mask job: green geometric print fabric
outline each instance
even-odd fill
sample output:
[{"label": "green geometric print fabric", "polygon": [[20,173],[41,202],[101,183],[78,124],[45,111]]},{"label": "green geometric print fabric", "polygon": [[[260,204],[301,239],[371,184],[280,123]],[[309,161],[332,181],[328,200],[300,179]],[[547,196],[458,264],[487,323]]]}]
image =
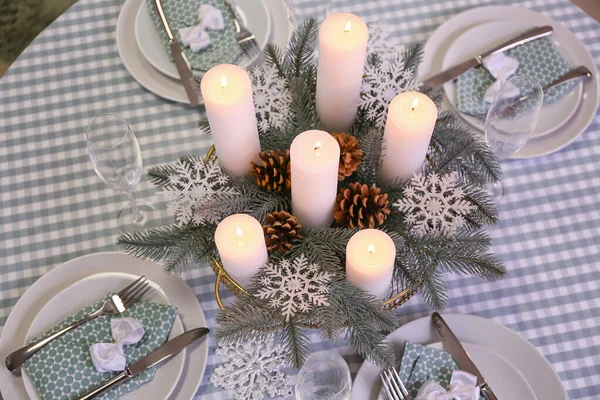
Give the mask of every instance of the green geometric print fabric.
[{"label": "green geometric print fabric", "polygon": [[[514,76],[526,76],[532,78],[542,87],[548,84],[569,71],[572,67],[563,57],[555,47],[550,38],[541,38],[506,51],[507,55],[519,60],[519,66]],[[468,71],[459,77],[456,82],[457,98],[457,107],[459,111],[469,114],[485,114],[491,104],[483,100],[484,94],[488,87],[496,80],[485,67],[479,66]],[[549,90],[544,93],[544,103],[549,104],[563,97],[576,87],[578,81],[571,81]]]},{"label": "green geometric print fabric", "polygon": [[[136,344],[124,347],[128,365],[149,353],[163,343],[168,338],[177,310],[170,306],[144,302],[138,302],[119,316],[101,316],[80,326],[56,339],[33,355],[23,366],[43,400],[72,400],[121,372],[97,372],[90,357],[90,345],[97,343],[115,343],[111,333],[110,319],[114,318],[131,317],[138,319],[144,327],[145,333],[143,338]],[[114,388],[97,398],[101,400],[113,400],[126,393],[153,379],[156,371],[154,367],[146,370],[137,376]],[[67,318],[47,333],[54,332],[98,309],[110,295],[100,301]]]},{"label": "green geometric print fabric", "polygon": [[[236,29],[230,13],[223,0],[163,0],[162,4],[173,34],[179,41],[180,46],[194,70],[201,72],[205,72],[213,66],[226,63],[235,64],[243,54],[235,38]],[[223,16],[225,28],[219,31],[206,30],[212,42],[208,47],[195,53],[188,47],[184,47],[179,38],[179,28],[195,26],[199,23],[198,16],[199,6],[202,4],[209,4],[220,10]],[[172,55],[168,44],[169,42],[152,0],[145,0],[150,14],[169,57],[172,61]]]},{"label": "green geometric print fabric", "polygon": [[447,390],[449,387],[453,371],[460,369],[450,354],[442,350],[427,347],[409,342],[405,342],[404,350],[400,366],[398,371],[402,381],[405,385],[412,398],[416,398],[419,390],[426,381],[430,380],[438,383]]}]

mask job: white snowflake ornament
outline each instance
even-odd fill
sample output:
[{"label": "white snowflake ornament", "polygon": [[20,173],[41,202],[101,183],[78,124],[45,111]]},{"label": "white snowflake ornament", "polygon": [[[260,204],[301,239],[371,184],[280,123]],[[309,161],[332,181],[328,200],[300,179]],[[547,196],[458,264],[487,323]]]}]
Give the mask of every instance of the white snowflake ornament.
[{"label": "white snowflake ornament", "polygon": [[378,23],[369,24],[368,28],[369,32],[368,47],[368,53],[376,53],[384,59],[389,59],[395,54],[403,52],[403,46],[399,45],[397,39],[392,34],[392,30],[390,26],[383,22],[376,22]]},{"label": "white snowflake ornament", "polygon": [[230,390],[234,390],[236,394],[236,400],[262,400],[267,393],[270,397],[283,396],[289,396],[293,394],[290,386],[289,377],[279,370],[285,366],[286,352],[282,344],[276,344],[272,335],[265,340],[256,336],[245,341],[231,344],[222,344],[215,350],[216,354],[229,360],[229,362],[216,367],[210,379],[212,384]]},{"label": "white snowflake ornament", "polygon": [[417,78],[410,69],[406,69],[404,60],[402,55],[398,53],[391,62],[384,61],[378,66],[367,64],[365,68],[360,101],[359,105],[367,111],[367,118],[376,122],[377,127],[384,128],[387,117],[387,112],[389,104],[396,95],[408,91],[418,90],[420,83],[416,80]]},{"label": "white snowflake ornament", "polygon": [[254,102],[258,120],[258,125],[261,131],[265,132],[272,128],[281,129],[285,123],[288,117],[292,100],[290,92],[288,88],[286,79],[280,76],[275,66],[263,66],[261,65],[254,68],[250,73],[253,89]]},{"label": "white snowflake ornament", "polygon": [[264,268],[266,274],[259,279],[261,287],[255,295],[260,298],[269,300],[272,308],[280,309],[287,322],[299,312],[308,312],[312,306],[328,306],[327,295],[329,291],[328,287],[333,275],[325,271],[318,265],[309,263],[307,258],[302,254],[291,262],[285,258],[278,264],[267,263]]},{"label": "white snowflake ornament", "polygon": [[179,227],[191,222],[198,224],[207,223],[215,223],[219,221],[221,216],[214,212],[210,207],[206,207],[209,201],[213,201],[217,198],[223,199],[238,195],[237,189],[227,186],[228,178],[216,164],[198,159],[187,161],[178,160],[174,165],[175,171],[169,175],[169,184],[158,193],[164,196],[169,203],[169,207],[174,214],[175,220]]},{"label": "white snowflake ornament", "polygon": [[452,173],[439,177],[434,172],[427,178],[422,175],[415,175],[411,180],[405,190],[403,198],[393,204],[400,211],[406,213],[405,222],[413,228],[418,235],[423,236],[430,234],[438,234],[450,236],[456,233],[457,229],[463,226],[465,222],[465,216],[475,209],[475,206],[463,198],[464,194],[462,189],[457,186],[457,173]]}]

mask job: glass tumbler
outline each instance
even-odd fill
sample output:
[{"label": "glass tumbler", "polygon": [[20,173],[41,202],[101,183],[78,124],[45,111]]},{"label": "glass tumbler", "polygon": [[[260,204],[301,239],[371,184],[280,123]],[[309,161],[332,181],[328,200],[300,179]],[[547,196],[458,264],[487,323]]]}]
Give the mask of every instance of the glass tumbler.
[{"label": "glass tumbler", "polygon": [[336,353],[325,351],[322,351],[311,354],[307,359],[298,374],[295,386],[295,394],[297,400],[345,400],[350,399],[351,391],[351,377],[348,365],[342,357]]}]

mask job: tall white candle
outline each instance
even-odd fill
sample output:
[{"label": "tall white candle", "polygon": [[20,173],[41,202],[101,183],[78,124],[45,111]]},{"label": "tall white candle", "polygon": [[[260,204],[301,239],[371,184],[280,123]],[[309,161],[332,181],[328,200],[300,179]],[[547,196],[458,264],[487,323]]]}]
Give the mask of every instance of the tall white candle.
[{"label": "tall white candle", "polygon": [[394,268],[396,249],[393,241],[389,235],[382,231],[374,229],[364,229],[353,235],[347,244],[346,255],[346,272],[347,280],[355,286],[379,298],[383,298],[389,295],[391,288],[391,281]]},{"label": "tall white candle", "polygon": [[268,255],[262,227],[260,223],[254,218],[248,215],[242,214],[234,214],[222,220],[217,227],[215,234],[215,242],[220,256],[221,262],[225,270],[239,285],[243,287],[249,284],[251,279],[268,260]]},{"label": "tall white candle", "polygon": [[303,226],[313,228],[324,228],[330,226],[333,220],[333,213],[337,190],[340,149],[338,143],[329,133],[318,130],[311,130],[302,133],[293,140],[290,149],[291,175],[291,189],[293,213]]},{"label": "tall white candle", "polygon": [[408,179],[421,168],[425,158],[437,117],[437,108],[433,101],[424,94],[417,92],[404,92],[393,99],[389,106],[384,135],[385,151],[382,162],[382,176],[385,180]]},{"label": "tall white candle", "polygon": [[324,128],[330,132],[347,130],[355,120],[358,106],[368,40],[368,28],[362,19],[352,13],[342,13],[329,16],[322,24],[319,31],[319,46],[317,79],[316,102],[317,111]]},{"label": "tall white candle", "polygon": [[246,71],[236,65],[222,64],[214,67],[207,71],[201,82],[201,90],[219,163],[223,167],[235,175],[246,175],[251,168],[251,161],[259,162],[260,144],[252,94],[251,81]]}]

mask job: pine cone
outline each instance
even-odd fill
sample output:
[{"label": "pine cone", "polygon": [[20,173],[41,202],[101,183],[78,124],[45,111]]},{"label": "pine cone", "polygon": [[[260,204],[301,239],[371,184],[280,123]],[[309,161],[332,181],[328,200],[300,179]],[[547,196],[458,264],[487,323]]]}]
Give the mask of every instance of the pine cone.
[{"label": "pine cone", "polygon": [[348,188],[342,188],[337,196],[334,213],[334,217],[337,224],[351,228],[358,227],[359,229],[372,228],[382,224],[390,213],[388,206],[388,195],[376,187],[368,187],[367,185],[356,182],[350,184]]},{"label": "pine cone", "polygon": [[251,162],[252,168],[250,174],[255,175],[257,184],[263,188],[274,191],[281,191],[285,188],[289,190],[291,186],[290,157],[289,149],[284,152],[283,154],[281,150],[269,150],[258,154],[262,160],[262,166]]},{"label": "pine cone", "polygon": [[296,217],[284,211],[270,213],[266,217],[267,225],[262,226],[268,251],[278,251],[282,253],[287,253],[292,247],[292,239],[302,237],[302,226],[298,222]]},{"label": "pine cone", "polygon": [[359,146],[359,142],[354,136],[344,133],[333,133],[332,135],[336,140],[340,147],[340,158],[338,174],[338,180],[342,180],[351,175],[358,169],[358,165],[362,162],[363,153]]}]

